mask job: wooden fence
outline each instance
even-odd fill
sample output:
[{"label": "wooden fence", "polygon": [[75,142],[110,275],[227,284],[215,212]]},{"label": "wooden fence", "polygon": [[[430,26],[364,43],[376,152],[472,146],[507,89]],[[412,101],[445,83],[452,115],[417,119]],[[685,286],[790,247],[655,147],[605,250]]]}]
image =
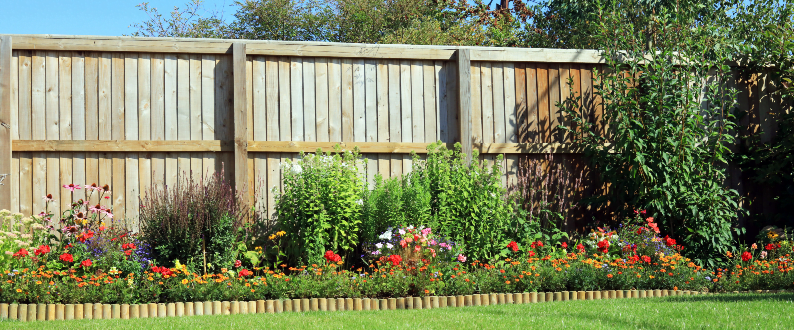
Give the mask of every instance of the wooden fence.
[{"label": "wooden fence", "polygon": [[[50,211],[61,212],[85,191],[71,193],[60,186],[68,182],[109,184],[113,192],[109,200],[91,200],[113,208],[116,218],[136,219],[140,195],[153,184],[175,185],[181,172],[198,179],[205,173],[225,168],[226,177],[239,188],[246,187],[265,207],[274,208],[271,187],[280,186],[281,160],[296,158],[298,151],[331,150],[337,142],[348,148],[358,146],[367,157],[366,175],[398,176],[411,170],[411,150],[424,155],[426,145],[439,140],[449,144],[460,141],[481,151],[481,159],[493,161],[495,155],[503,153],[504,184],[515,184],[520,154],[541,161],[551,152],[550,161],[565,164],[568,171],[585,171],[569,139],[558,133],[557,126],[563,123],[555,105],[571,93],[567,81],[571,77],[586,101],[584,114],[601,124],[602,109],[593,103],[592,70],[602,62],[597,50],[571,50],[351,44],[233,40],[17,35],[0,38],[0,154],[0,174],[10,173],[0,191],[0,208],[34,215],[44,210],[43,196],[49,193],[57,200]],[[769,92],[753,80],[739,79],[736,83],[749,93],[739,100],[755,110],[747,129],[770,124],[769,103],[757,101]],[[568,198],[574,199],[597,188],[589,184],[578,184]]]}]

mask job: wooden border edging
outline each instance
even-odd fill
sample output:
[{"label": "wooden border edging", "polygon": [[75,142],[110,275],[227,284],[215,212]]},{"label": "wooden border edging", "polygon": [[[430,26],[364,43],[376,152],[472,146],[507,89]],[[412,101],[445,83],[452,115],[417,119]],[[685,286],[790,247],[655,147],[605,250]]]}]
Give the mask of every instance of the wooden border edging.
[{"label": "wooden border edging", "polygon": [[[245,301],[218,301],[130,304],[18,304],[0,303],[0,321],[7,319],[26,321],[95,319],[114,319],[157,318],[209,315],[266,314],[289,312],[394,310],[401,309],[432,309],[436,308],[540,303],[561,301],[644,298],[693,295],[716,295],[720,293],[712,293],[682,290],[604,290],[594,291],[530,292],[477,294],[453,296],[439,296],[384,298],[315,298]],[[741,293],[793,293],[793,290],[755,290]]]}]

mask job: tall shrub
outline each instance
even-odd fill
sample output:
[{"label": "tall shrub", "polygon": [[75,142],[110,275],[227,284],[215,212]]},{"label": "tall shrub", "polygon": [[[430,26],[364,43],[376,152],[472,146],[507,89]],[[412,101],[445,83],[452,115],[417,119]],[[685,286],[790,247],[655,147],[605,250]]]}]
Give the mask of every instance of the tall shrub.
[{"label": "tall shrub", "polygon": [[[594,126],[595,119],[581,114],[581,97],[574,95],[560,105],[578,125],[576,129],[564,126],[584,149],[585,156],[600,173],[601,180],[608,184],[608,193],[593,200],[595,206],[610,202],[616,214],[630,215],[634,208],[644,209],[665,227],[663,231],[686,245],[689,256],[711,263],[720,261],[725,251],[733,250],[735,228],[733,223],[740,211],[738,193],[724,186],[726,175],[725,166],[731,157],[731,150],[735,91],[724,84],[731,78],[726,55],[714,47],[719,30],[717,26],[700,24],[693,15],[702,9],[689,4],[659,9],[654,16],[649,12],[633,15],[640,11],[633,0],[601,8],[595,26],[602,36],[601,47],[606,70],[594,73],[597,95],[603,107],[602,123],[606,125],[607,133],[599,134],[603,129]],[[635,21],[642,17],[653,17],[649,31],[637,30]]]},{"label": "tall shrub", "polygon": [[321,262],[326,250],[331,250],[346,255],[357,247],[361,221],[362,206],[365,184],[362,169],[367,164],[360,158],[357,149],[353,151],[345,151],[341,153],[325,154],[320,151],[314,154],[301,154],[301,158],[294,162],[284,162],[282,169],[284,193],[276,192],[276,213],[279,227],[287,233],[285,252],[289,260],[305,263]]},{"label": "tall shrub", "polygon": [[431,198],[431,217],[429,226],[442,235],[463,243],[468,257],[474,260],[487,260],[495,257],[506,244],[506,229],[513,210],[505,199],[505,190],[502,186],[499,164],[503,162],[500,154],[493,166],[479,160],[477,150],[473,151],[473,161],[469,166],[465,165],[465,157],[460,151],[460,144],[456,144],[452,150],[446,148],[439,142],[428,146],[429,153],[426,161],[415,164],[415,171],[419,171],[429,183]]},{"label": "tall shrub", "polygon": [[246,200],[237,194],[233,187],[225,181],[223,172],[218,172],[198,182],[193,180],[187,175],[182,175],[175,186],[153,186],[141,197],[139,216],[142,240],[152,247],[154,261],[159,265],[173,265],[176,260],[191,266],[197,271],[217,271],[221,268],[232,268],[234,261],[234,241],[247,213]]}]

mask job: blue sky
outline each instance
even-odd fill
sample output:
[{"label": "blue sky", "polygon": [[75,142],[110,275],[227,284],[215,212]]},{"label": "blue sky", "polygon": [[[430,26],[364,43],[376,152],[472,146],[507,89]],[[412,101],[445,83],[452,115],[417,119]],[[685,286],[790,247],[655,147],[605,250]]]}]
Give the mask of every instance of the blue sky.
[{"label": "blue sky", "polygon": [[[117,36],[131,34],[135,30],[129,27],[132,23],[138,23],[147,19],[147,15],[134,6],[143,2],[143,0],[86,0],[82,1],[68,0],[0,0],[0,12],[3,16],[0,20],[0,34],[52,34]],[[229,7],[235,0],[204,0],[204,7],[208,10],[224,10],[225,18],[230,18],[235,11],[235,7]],[[174,6],[184,7],[189,0],[150,0],[150,6],[158,8],[162,15],[167,16]]]}]

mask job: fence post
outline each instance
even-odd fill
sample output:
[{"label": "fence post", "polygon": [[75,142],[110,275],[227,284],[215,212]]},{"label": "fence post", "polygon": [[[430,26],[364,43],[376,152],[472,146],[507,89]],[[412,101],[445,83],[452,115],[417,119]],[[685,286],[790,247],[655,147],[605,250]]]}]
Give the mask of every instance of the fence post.
[{"label": "fence post", "polygon": [[469,49],[463,48],[458,48],[457,67],[458,71],[459,107],[460,133],[460,141],[462,145],[462,151],[466,157],[466,164],[469,165],[472,160],[472,148],[471,115],[471,93],[470,56]]},{"label": "fence post", "polygon": [[12,49],[11,36],[0,36],[0,209],[4,209],[11,210],[11,187],[12,183],[10,174],[12,169],[11,134],[11,79]]},{"label": "fence post", "polygon": [[247,101],[246,86],[247,82],[246,77],[246,44],[241,42],[237,42],[233,44],[233,72],[234,88],[233,92],[234,104],[234,167],[235,187],[238,192],[245,192],[248,184],[247,151],[248,132],[247,131]]}]

